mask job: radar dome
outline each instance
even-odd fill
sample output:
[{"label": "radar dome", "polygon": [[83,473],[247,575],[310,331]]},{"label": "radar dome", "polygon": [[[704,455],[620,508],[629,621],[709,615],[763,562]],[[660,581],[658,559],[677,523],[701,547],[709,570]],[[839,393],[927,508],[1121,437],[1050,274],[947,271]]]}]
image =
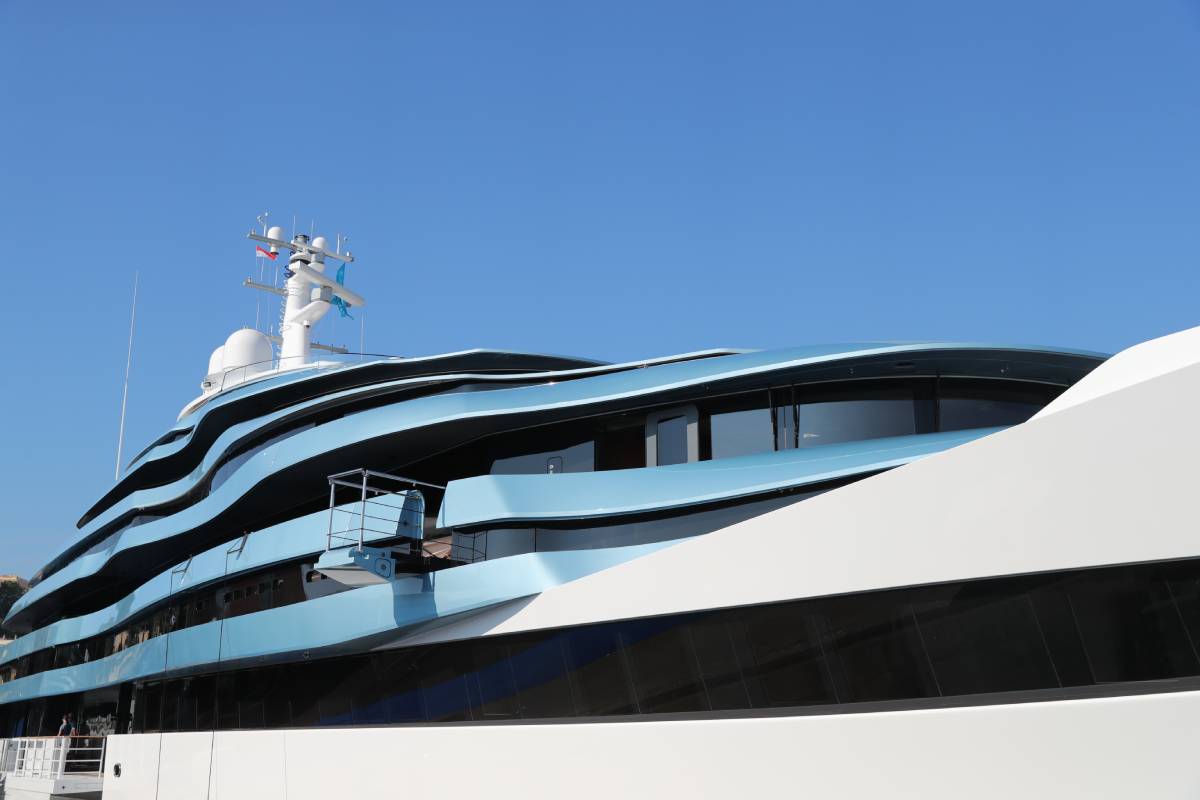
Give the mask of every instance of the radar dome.
[{"label": "radar dome", "polygon": [[272,341],[263,333],[250,329],[241,329],[230,335],[222,348],[222,369],[227,370],[254,365],[253,372],[270,369],[273,356]]},{"label": "radar dome", "polygon": [[224,350],[224,346],[218,346],[213,352],[210,357],[208,367],[208,374],[210,375],[218,373],[223,369]]}]

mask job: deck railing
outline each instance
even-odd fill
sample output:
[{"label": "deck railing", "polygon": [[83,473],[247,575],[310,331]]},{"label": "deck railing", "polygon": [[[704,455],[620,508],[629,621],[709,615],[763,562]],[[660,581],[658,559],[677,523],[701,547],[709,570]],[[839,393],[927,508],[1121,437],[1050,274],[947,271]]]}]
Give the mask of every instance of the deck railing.
[{"label": "deck railing", "polygon": [[[424,499],[417,487],[422,486],[437,489],[444,487],[400,476],[364,469],[356,469],[329,476],[329,513],[327,535],[327,551],[352,545],[362,550],[369,533],[373,538],[402,536],[416,540],[423,539]],[[352,490],[352,496],[339,498],[339,489],[345,494],[346,489]]]},{"label": "deck railing", "polygon": [[82,776],[99,776],[103,775],[106,740],[105,736],[70,736],[66,737],[25,737],[0,740],[0,773],[25,778],[45,778],[58,779],[65,775]]}]

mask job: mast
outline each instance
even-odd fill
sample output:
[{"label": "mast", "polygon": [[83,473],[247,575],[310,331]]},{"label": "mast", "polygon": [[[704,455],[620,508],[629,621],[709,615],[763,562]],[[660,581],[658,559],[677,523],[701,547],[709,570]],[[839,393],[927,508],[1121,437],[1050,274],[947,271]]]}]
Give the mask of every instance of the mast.
[{"label": "mast", "polygon": [[340,267],[332,277],[325,272],[327,262],[338,262],[343,266],[355,260],[350,250],[342,251],[342,244],[348,239],[339,234],[337,250],[329,251],[325,237],[296,233],[288,241],[281,226],[265,227],[266,213],[257,218],[264,229],[261,233],[251,230],[246,237],[267,246],[257,248],[260,255],[275,262],[281,252],[288,253],[285,286],[270,285],[248,278],[242,283],[247,287],[282,296],[282,305],[278,336],[247,328],[233,332],[226,341],[211,353],[208,370],[201,384],[202,394],[182,409],[181,418],[216,393],[268,373],[300,368],[313,363],[312,351],[317,350],[346,354],[346,348],[312,342],[310,329],[335,306],[360,308],[365,305],[365,298],[342,285],[343,271]]},{"label": "mast", "polygon": [[250,232],[248,238],[268,244],[272,254],[285,250],[290,251],[287,269],[280,333],[279,350],[280,368],[287,369],[310,363],[312,348],[330,349],[311,343],[311,329],[330,309],[336,297],[350,306],[361,308],[365,303],[364,299],[325,273],[326,261],[335,261],[349,264],[355,260],[351,252],[328,252],[326,237],[318,236],[311,238],[306,234],[295,234],[290,242],[283,239],[283,229],[275,225],[263,235]]}]

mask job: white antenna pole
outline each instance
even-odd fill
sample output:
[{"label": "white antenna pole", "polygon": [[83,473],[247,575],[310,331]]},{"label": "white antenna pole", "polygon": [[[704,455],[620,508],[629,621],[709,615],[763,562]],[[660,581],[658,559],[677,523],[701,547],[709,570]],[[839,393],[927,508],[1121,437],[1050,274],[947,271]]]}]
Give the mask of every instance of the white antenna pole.
[{"label": "white antenna pole", "polygon": [[[263,283],[265,264],[265,258],[256,252],[256,261],[259,268],[259,284]],[[267,220],[269,216],[269,212],[265,212],[258,216],[257,220],[261,225],[262,233],[265,237],[268,231]],[[256,307],[255,330],[261,330],[260,325],[261,299],[256,297]]]},{"label": "white antenna pole", "polygon": [[360,326],[360,343],[359,350],[360,356],[359,360],[363,361],[365,330],[365,318],[364,313],[360,308],[359,312]]},{"label": "white antenna pole", "polygon": [[136,309],[139,273],[135,269],[135,277],[131,310],[131,320],[127,354],[127,360],[121,409],[119,433],[114,480],[120,480],[122,453],[129,383],[132,358],[132,349],[135,323],[136,319]]}]

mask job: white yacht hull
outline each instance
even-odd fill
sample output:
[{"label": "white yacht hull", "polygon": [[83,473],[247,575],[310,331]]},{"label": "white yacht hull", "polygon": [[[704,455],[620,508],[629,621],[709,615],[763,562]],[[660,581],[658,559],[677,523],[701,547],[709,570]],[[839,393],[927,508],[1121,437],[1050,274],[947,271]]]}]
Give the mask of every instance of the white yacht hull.
[{"label": "white yacht hull", "polygon": [[[109,738],[109,771],[102,796],[107,800],[315,800],[411,796],[457,798],[767,797],[1062,798],[1194,798],[1200,790],[1200,772],[1194,756],[1200,743],[1200,691],[1125,697],[932,710],[724,720],[410,727],[127,735]],[[122,777],[112,778],[115,763],[121,763]]]}]

